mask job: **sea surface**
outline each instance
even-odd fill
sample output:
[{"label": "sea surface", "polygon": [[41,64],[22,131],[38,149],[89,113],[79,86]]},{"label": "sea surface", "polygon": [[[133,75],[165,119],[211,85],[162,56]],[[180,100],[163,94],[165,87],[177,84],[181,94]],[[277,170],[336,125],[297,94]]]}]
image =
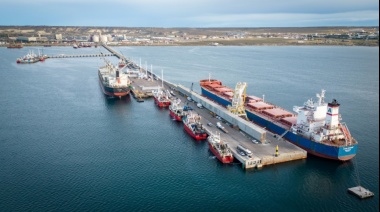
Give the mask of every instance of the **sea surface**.
[{"label": "sea surface", "polygon": [[[120,52],[143,67],[153,68],[153,72],[171,82],[193,88],[196,92],[200,92],[199,80],[210,77],[221,80],[227,86],[234,87],[237,82],[248,82],[247,93],[259,96],[265,95],[265,101],[271,102],[291,111],[294,105],[300,106],[309,98],[316,98],[315,94],[326,89],[326,102],[335,99],[341,104],[340,111],[352,135],[360,142],[356,157],[348,162],[337,162],[310,156],[306,159],[264,167],[260,170],[243,170],[239,163],[223,165],[209,152],[206,141],[196,142],[183,130],[183,125],[172,120],[167,109],[158,109],[151,98],[140,104],[131,96],[120,100],[105,97],[99,87],[97,71],[104,63],[102,58],[84,58],[50,59],[34,64],[16,64],[16,59],[31,51],[38,52],[38,47],[25,47],[21,49],[0,48],[0,211],[346,211],[379,211],[379,47],[296,47],[254,46],[246,47],[206,46],[202,47],[114,47]],[[109,53],[103,48],[45,47],[40,50],[49,55],[72,54]],[[375,193],[375,197],[363,201],[348,193],[347,189],[361,184]],[[114,63],[119,62],[116,57],[108,57]]]}]

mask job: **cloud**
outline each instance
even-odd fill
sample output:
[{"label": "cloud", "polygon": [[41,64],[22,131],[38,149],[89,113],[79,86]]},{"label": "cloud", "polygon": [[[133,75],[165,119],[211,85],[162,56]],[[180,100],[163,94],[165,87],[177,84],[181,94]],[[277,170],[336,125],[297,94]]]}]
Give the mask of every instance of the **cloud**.
[{"label": "cloud", "polygon": [[343,22],[351,22],[352,24],[359,23],[367,21],[376,22],[378,23],[379,18],[379,11],[369,10],[371,11],[359,11],[327,14],[319,13],[271,13],[249,14],[239,14],[217,15],[213,15],[189,17],[188,20],[200,23],[203,23],[208,26],[219,27],[229,26],[250,27],[271,27],[294,26],[328,26],[325,24],[329,22],[336,27],[336,23]]},{"label": "cloud", "polygon": [[[284,1],[276,0],[151,0],[35,0],[14,0],[3,2],[0,11],[0,24],[7,25],[81,25],[96,26],[100,25],[115,26],[152,27],[249,27],[304,26],[361,25],[378,26],[379,4],[378,0],[290,0]],[[17,8],[17,10],[11,10],[7,8]]]}]

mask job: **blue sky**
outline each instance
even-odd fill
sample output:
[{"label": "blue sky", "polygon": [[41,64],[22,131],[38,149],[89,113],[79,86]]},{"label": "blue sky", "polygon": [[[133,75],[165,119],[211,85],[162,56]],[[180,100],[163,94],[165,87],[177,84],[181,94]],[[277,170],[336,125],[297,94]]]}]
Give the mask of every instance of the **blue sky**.
[{"label": "blue sky", "polygon": [[0,25],[37,25],[60,26],[110,26],[133,27],[299,27],[322,26],[379,26],[379,0],[373,0],[101,0],[0,0]]}]

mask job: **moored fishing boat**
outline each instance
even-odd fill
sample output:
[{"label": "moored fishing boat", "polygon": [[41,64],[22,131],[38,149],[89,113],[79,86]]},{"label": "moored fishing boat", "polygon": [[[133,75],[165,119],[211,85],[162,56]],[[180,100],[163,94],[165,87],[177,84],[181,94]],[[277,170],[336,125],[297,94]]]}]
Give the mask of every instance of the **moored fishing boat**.
[{"label": "moored fishing boat", "polygon": [[185,131],[192,137],[197,140],[202,140],[206,139],[208,135],[205,130],[205,129],[200,122],[201,117],[198,115],[196,115],[191,112],[189,112],[183,119],[184,127]]},{"label": "moored fishing boat", "polygon": [[217,131],[215,134],[211,133],[213,134],[209,135],[207,139],[209,148],[212,153],[217,157],[220,162],[225,163],[229,163],[233,162],[234,157],[227,143],[226,143],[220,139],[220,135]]},{"label": "moored fishing boat", "polygon": [[183,107],[180,106],[180,99],[176,99],[172,101],[170,107],[169,105],[169,110],[170,116],[174,118],[174,119],[178,121],[182,121],[182,119],[187,113],[188,112],[184,111]]},{"label": "moored fishing boat", "polygon": [[153,94],[154,100],[156,105],[160,107],[167,107],[171,104],[170,95],[167,90],[156,90]]},{"label": "moored fishing boat", "polygon": [[29,51],[29,53],[22,57],[16,59],[16,63],[23,64],[29,64],[39,62],[42,57],[44,61],[44,57],[37,55],[32,51]]}]

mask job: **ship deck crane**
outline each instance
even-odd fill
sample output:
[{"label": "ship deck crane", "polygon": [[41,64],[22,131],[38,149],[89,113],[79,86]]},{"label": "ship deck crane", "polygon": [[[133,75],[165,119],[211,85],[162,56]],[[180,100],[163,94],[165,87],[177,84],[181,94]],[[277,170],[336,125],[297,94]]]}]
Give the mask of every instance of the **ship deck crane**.
[{"label": "ship deck crane", "polygon": [[246,96],[246,89],[247,85],[244,81],[243,83],[239,82],[238,82],[235,87],[234,93],[232,101],[232,105],[230,105],[227,107],[230,112],[246,119],[247,119],[247,116],[245,111],[244,104]]}]

